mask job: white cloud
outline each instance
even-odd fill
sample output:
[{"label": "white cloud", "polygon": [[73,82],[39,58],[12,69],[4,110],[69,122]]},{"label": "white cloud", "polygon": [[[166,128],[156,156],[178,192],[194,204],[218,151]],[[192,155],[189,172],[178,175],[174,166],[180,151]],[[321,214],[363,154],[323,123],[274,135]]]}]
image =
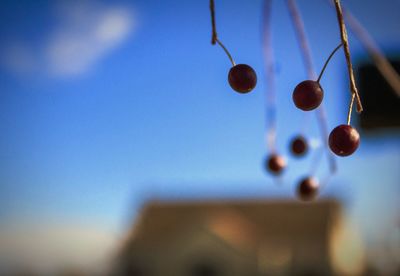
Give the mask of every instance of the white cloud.
[{"label": "white cloud", "polygon": [[96,62],[102,58],[127,38],[132,29],[133,25],[131,13],[124,9],[120,8],[109,8],[94,9],[90,6],[83,7],[87,12],[83,14],[82,10],[76,11],[70,10],[63,27],[51,36],[45,53],[50,72],[59,75],[71,75],[84,73],[92,67]]},{"label": "white cloud", "polygon": [[63,76],[80,75],[90,70],[95,64],[113,51],[123,42],[127,39],[134,29],[134,18],[132,10],[121,6],[104,6],[91,1],[85,1],[83,2],[67,2],[58,8],[56,27],[48,35],[43,37],[43,41],[38,49],[32,49],[29,44],[20,42],[11,44],[7,47],[2,49],[0,60],[3,66],[15,73],[44,71],[45,74],[61,77]]}]

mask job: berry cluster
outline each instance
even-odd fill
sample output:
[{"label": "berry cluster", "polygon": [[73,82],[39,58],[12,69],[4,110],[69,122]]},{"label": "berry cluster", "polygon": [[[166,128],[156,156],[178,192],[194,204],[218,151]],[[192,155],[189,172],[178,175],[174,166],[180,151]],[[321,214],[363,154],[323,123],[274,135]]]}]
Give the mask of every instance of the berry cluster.
[{"label": "berry cluster", "polygon": [[[334,0],[338,16],[339,25],[341,33],[341,43],[332,52],[327,59],[317,79],[313,80],[314,72],[312,65],[311,55],[305,35],[304,26],[302,22],[294,0],[287,0],[290,11],[300,43],[305,61],[307,70],[310,79],[300,82],[294,89],[292,95],[292,99],[295,106],[301,110],[306,112],[315,110],[320,113],[319,119],[322,128],[324,144],[335,154],[339,156],[348,156],[354,153],[358,148],[360,141],[360,137],[356,129],[350,125],[351,112],[354,100],[357,99],[357,108],[360,113],[362,109],[357,90],[355,84],[350,57],[346,31],[344,26],[340,4],[339,0]],[[351,84],[352,97],[349,109],[347,125],[339,125],[332,130],[329,135],[326,128],[326,124],[322,109],[321,104],[324,98],[324,90],[321,85],[320,81],[329,62],[333,55],[343,46],[348,67]],[[314,176],[307,176],[299,181],[297,188],[297,194],[298,198],[304,201],[313,200],[318,194],[320,187],[319,181]],[[271,154],[266,158],[265,167],[268,172],[275,176],[281,175],[284,171],[286,166],[286,162],[284,157],[276,153],[274,147]],[[290,151],[294,157],[299,158],[304,157],[310,149],[309,144],[306,138],[302,135],[297,135],[289,142]],[[328,154],[329,160],[333,160],[330,173],[334,173],[335,169],[334,159]],[[271,45],[265,45],[266,49],[272,47]],[[273,64],[267,64],[267,68],[273,66]],[[269,39],[264,40],[269,42]]]},{"label": "berry cluster", "polygon": [[[341,36],[341,43],[332,52],[327,59],[317,79],[313,81],[315,74],[312,65],[311,57],[299,13],[293,0],[287,0],[288,4],[300,42],[306,62],[307,70],[310,78],[301,82],[293,89],[292,98],[295,106],[301,110],[306,112],[315,110],[323,114],[321,104],[324,98],[324,91],[321,85],[320,81],[330,60],[339,49],[343,46],[346,59],[350,81],[350,87],[352,94],[347,121],[347,125],[342,124],[334,128],[329,135],[324,122],[325,119],[321,114],[319,119],[323,135],[324,145],[328,148],[335,154],[339,156],[348,156],[354,153],[358,148],[360,141],[359,133],[350,124],[352,108],[355,100],[357,101],[357,111],[362,112],[361,102],[355,84],[348,43],[347,36],[340,4],[340,0],[333,0],[336,8]],[[276,123],[275,112],[276,107],[274,85],[274,68],[271,39],[268,37],[269,31],[265,31],[266,36],[264,37],[265,47],[267,75],[270,88],[267,97],[271,102],[267,104],[268,112],[271,116],[267,129],[267,137],[271,138],[268,145],[272,153],[265,160],[264,168],[274,176],[282,175],[286,168],[287,164],[285,157],[277,153],[275,149],[275,127]],[[212,37],[211,42],[213,45],[218,44],[224,50],[232,65],[228,75],[228,80],[229,84],[233,90],[239,93],[244,94],[253,90],[257,83],[257,75],[253,68],[246,64],[236,64],[231,55],[227,49],[218,38],[216,30],[214,0],[210,0],[210,5],[212,29]],[[320,186],[318,180],[312,176],[307,176],[298,183],[297,192],[299,199],[306,201],[312,200],[317,196]],[[289,145],[292,155],[297,158],[303,157],[309,152],[310,146],[305,136],[299,134],[292,138]],[[266,15],[270,17],[269,13],[271,1],[266,1]],[[331,174],[335,171],[335,164],[331,168]],[[329,154],[330,160],[335,160]]]},{"label": "berry cluster", "polygon": [[[320,80],[328,63],[334,54],[343,44],[340,44],[331,54],[328,58],[317,80],[306,80],[299,83],[295,88],[292,95],[293,101],[296,107],[304,111],[310,111],[319,107],[322,102],[324,94],[323,90],[320,84]],[[346,156],[350,155],[356,151],[359,145],[360,137],[356,129],[352,127],[349,125],[340,125],[332,130],[329,136],[329,146],[333,153],[339,156]]]}]

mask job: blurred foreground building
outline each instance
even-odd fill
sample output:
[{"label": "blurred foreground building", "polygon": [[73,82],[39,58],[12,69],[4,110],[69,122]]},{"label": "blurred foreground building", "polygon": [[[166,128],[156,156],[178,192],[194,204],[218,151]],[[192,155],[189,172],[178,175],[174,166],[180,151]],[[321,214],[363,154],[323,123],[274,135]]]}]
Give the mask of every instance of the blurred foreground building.
[{"label": "blurred foreground building", "polygon": [[341,207],[336,201],[328,200],[310,204],[288,201],[258,201],[150,202],[144,207],[133,228],[122,247],[113,267],[112,275],[146,276],[154,275],[173,276],[234,276],[289,275],[336,275],[332,256],[335,234],[340,227]]}]

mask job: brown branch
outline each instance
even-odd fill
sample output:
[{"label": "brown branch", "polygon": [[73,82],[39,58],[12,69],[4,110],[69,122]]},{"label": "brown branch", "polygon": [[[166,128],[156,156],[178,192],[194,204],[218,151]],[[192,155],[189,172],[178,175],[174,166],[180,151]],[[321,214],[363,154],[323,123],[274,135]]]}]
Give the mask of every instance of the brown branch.
[{"label": "brown branch", "polygon": [[351,60],[349,45],[348,40],[347,33],[343,17],[343,14],[340,3],[340,0],[334,0],[337,16],[340,32],[342,42],[348,70],[350,85],[350,90],[352,94],[356,99],[357,105],[357,112],[361,113],[363,109],[360,97],[355,82],[355,80],[353,68]]},{"label": "brown branch", "polygon": [[211,16],[212,32],[212,36],[211,43],[214,45],[217,41],[217,33],[216,29],[215,14],[215,5],[214,0],[210,0],[210,8]]},{"label": "brown branch", "polygon": [[381,51],[375,42],[365,29],[355,17],[346,9],[342,8],[345,19],[354,35],[356,36],[365,48],[373,60],[377,68],[392,88],[398,97],[400,97],[400,76],[393,67]]},{"label": "brown branch", "polygon": [[224,51],[227,55],[229,59],[232,64],[232,66],[235,66],[236,64],[232,56],[228,50],[218,38],[216,29],[215,16],[215,5],[214,0],[210,0],[210,11],[211,15],[212,31],[212,37],[211,41],[212,45],[215,45],[217,43]]}]

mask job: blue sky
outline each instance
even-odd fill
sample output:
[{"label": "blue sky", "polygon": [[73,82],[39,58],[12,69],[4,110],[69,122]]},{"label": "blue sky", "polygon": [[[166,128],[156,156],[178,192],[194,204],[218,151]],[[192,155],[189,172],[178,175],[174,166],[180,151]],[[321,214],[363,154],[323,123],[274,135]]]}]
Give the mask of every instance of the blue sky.
[{"label": "blue sky", "polygon": [[[216,1],[217,25],[219,36],[231,52],[237,63],[249,63],[258,73],[258,85],[252,93],[245,95],[235,94],[226,83],[230,63],[221,49],[210,44],[211,28],[207,1],[87,1],[79,2],[41,1],[3,1],[0,15],[0,219],[6,223],[12,220],[47,218],[54,220],[72,219],[91,222],[122,232],[132,215],[147,198],[275,196],[293,197],[293,189],[297,180],[309,171],[312,155],[301,161],[289,159],[289,168],[279,185],[262,170],[262,161],[266,153],[264,142],[264,92],[266,88],[260,35],[262,1]],[[362,140],[359,150],[351,158],[338,158],[339,170],[321,196],[336,196],[344,200],[350,215],[366,229],[378,220],[390,226],[398,214],[400,148],[399,131],[364,134],[361,130]],[[278,149],[288,155],[287,144],[290,138],[299,131],[304,115],[291,103],[291,93],[295,85],[306,77],[291,23],[283,1],[275,1],[273,8],[273,36],[277,65],[278,113]],[[397,53],[400,45],[400,19],[397,13],[400,2],[348,0],[346,5],[361,21],[384,50]],[[331,51],[340,42],[334,10],[322,1],[298,0],[318,71]],[[349,94],[344,59],[340,50],[330,64],[322,80],[330,128],[345,122]],[[350,35],[351,49],[355,60],[364,58],[365,52],[354,36]],[[315,117],[311,115],[309,131],[310,137],[318,139]],[[323,176],[326,168],[323,164],[319,176]]]}]

